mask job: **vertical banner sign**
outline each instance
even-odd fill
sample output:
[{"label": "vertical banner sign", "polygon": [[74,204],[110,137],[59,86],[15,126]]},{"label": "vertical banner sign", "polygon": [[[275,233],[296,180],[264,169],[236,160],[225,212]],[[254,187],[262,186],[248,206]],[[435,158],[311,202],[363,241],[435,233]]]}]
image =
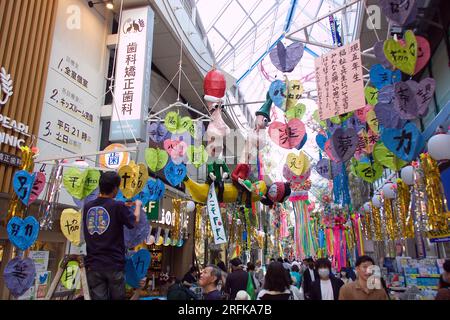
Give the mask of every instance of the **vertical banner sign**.
[{"label": "vertical banner sign", "polygon": [[221,216],[220,209],[215,190],[215,185],[212,183],[209,190],[207,204],[207,209],[210,219],[211,229],[214,236],[214,240],[215,244],[221,244],[226,243],[226,238]]},{"label": "vertical banner sign", "polygon": [[150,86],[154,17],[154,13],[150,7],[146,7],[123,11],[122,24],[119,31],[120,35],[117,56],[113,110],[112,114],[110,134],[110,141],[116,141],[131,140],[135,138],[142,141],[146,141],[146,126],[144,122],[144,117],[146,116],[150,101]]},{"label": "vertical banner sign", "polygon": [[334,50],[316,59],[315,60],[315,68],[317,85],[319,118],[323,120],[359,109],[365,105],[363,76],[360,46],[359,40],[358,40]]}]

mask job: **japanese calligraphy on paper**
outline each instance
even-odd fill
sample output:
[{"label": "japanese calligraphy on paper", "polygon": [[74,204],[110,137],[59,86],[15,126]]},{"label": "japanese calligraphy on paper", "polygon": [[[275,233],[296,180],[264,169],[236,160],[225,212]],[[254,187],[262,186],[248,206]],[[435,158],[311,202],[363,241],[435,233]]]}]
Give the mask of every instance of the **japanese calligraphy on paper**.
[{"label": "japanese calligraphy on paper", "polygon": [[364,87],[360,46],[359,41],[355,41],[350,44],[334,50],[327,54],[320,57],[315,60],[315,68],[317,83],[318,100],[319,116],[322,121],[334,116],[344,114],[363,107],[365,103],[364,96]]},{"label": "japanese calligraphy on paper", "polygon": [[220,209],[215,190],[215,185],[212,183],[209,190],[207,204],[207,209],[210,219],[211,229],[213,233],[214,237],[214,241],[216,245],[226,243],[226,239],[224,227],[222,221]]}]

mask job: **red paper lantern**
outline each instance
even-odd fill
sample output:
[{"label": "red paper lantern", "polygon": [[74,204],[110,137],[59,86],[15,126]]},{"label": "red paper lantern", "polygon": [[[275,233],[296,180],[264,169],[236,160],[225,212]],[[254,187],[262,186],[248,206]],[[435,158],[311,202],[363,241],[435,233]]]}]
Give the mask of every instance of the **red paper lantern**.
[{"label": "red paper lantern", "polygon": [[205,100],[215,102],[224,98],[226,89],[226,82],[225,77],[222,72],[216,69],[212,69],[214,70],[209,71],[205,77],[204,82],[204,86]]}]

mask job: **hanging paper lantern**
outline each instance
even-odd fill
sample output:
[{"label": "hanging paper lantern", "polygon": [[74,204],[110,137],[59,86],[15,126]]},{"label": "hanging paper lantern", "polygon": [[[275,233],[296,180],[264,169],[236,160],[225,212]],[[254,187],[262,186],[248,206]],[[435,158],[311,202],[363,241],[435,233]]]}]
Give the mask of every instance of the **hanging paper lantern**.
[{"label": "hanging paper lantern", "polygon": [[396,197],[396,193],[395,191],[396,187],[394,183],[389,182],[385,184],[382,189],[384,197],[385,198],[389,199],[393,199]]},{"label": "hanging paper lantern", "polygon": [[206,74],[204,81],[204,94],[205,92],[204,100],[211,102],[217,102],[218,100],[222,100],[225,96],[226,86],[226,82],[225,77],[222,72],[216,69],[213,69]]},{"label": "hanging paper lantern", "polygon": [[414,170],[413,166],[410,165],[405,167],[401,170],[401,178],[405,184],[409,185],[413,185],[414,183]]},{"label": "hanging paper lantern", "polygon": [[194,212],[195,208],[195,202],[191,201],[188,201],[186,204],[186,211],[189,212]]},{"label": "hanging paper lantern", "polygon": [[432,158],[438,161],[441,160],[446,160],[450,159],[450,134],[446,133],[448,134],[439,134],[435,135],[429,139],[428,144],[428,152]]},{"label": "hanging paper lantern", "polygon": [[374,195],[372,199],[373,206],[377,208],[381,208],[382,206],[382,204],[381,199],[379,195]]},{"label": "hanging paper lantern", "polygon": [[369,213],[371,211],[371,207],[369,202],[366,202],[363,207],[364,211],[364,212]]}]

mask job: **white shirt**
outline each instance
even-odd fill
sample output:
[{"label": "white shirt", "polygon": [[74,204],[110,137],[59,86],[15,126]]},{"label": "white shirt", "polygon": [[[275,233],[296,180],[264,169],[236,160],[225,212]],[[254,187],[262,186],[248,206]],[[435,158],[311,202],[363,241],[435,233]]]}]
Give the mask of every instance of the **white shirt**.
[{"label": "white shirt", "polygon": [[296,286],[292,285],[290,286],[290,290],[293,294],[294,301],[295,300],[304,300],[304,298],[303,294]]},{"label": "white shirt", "polygon": [[334,297],[332,285],[330,279],[326,280],[320,280],[321,292],[322,300],[334,300]]},{"label": "white shirt", "polygon": [[314,270],[309,268],[308,269],[310,274],[311,280],[313,283],[315,280]]}]

